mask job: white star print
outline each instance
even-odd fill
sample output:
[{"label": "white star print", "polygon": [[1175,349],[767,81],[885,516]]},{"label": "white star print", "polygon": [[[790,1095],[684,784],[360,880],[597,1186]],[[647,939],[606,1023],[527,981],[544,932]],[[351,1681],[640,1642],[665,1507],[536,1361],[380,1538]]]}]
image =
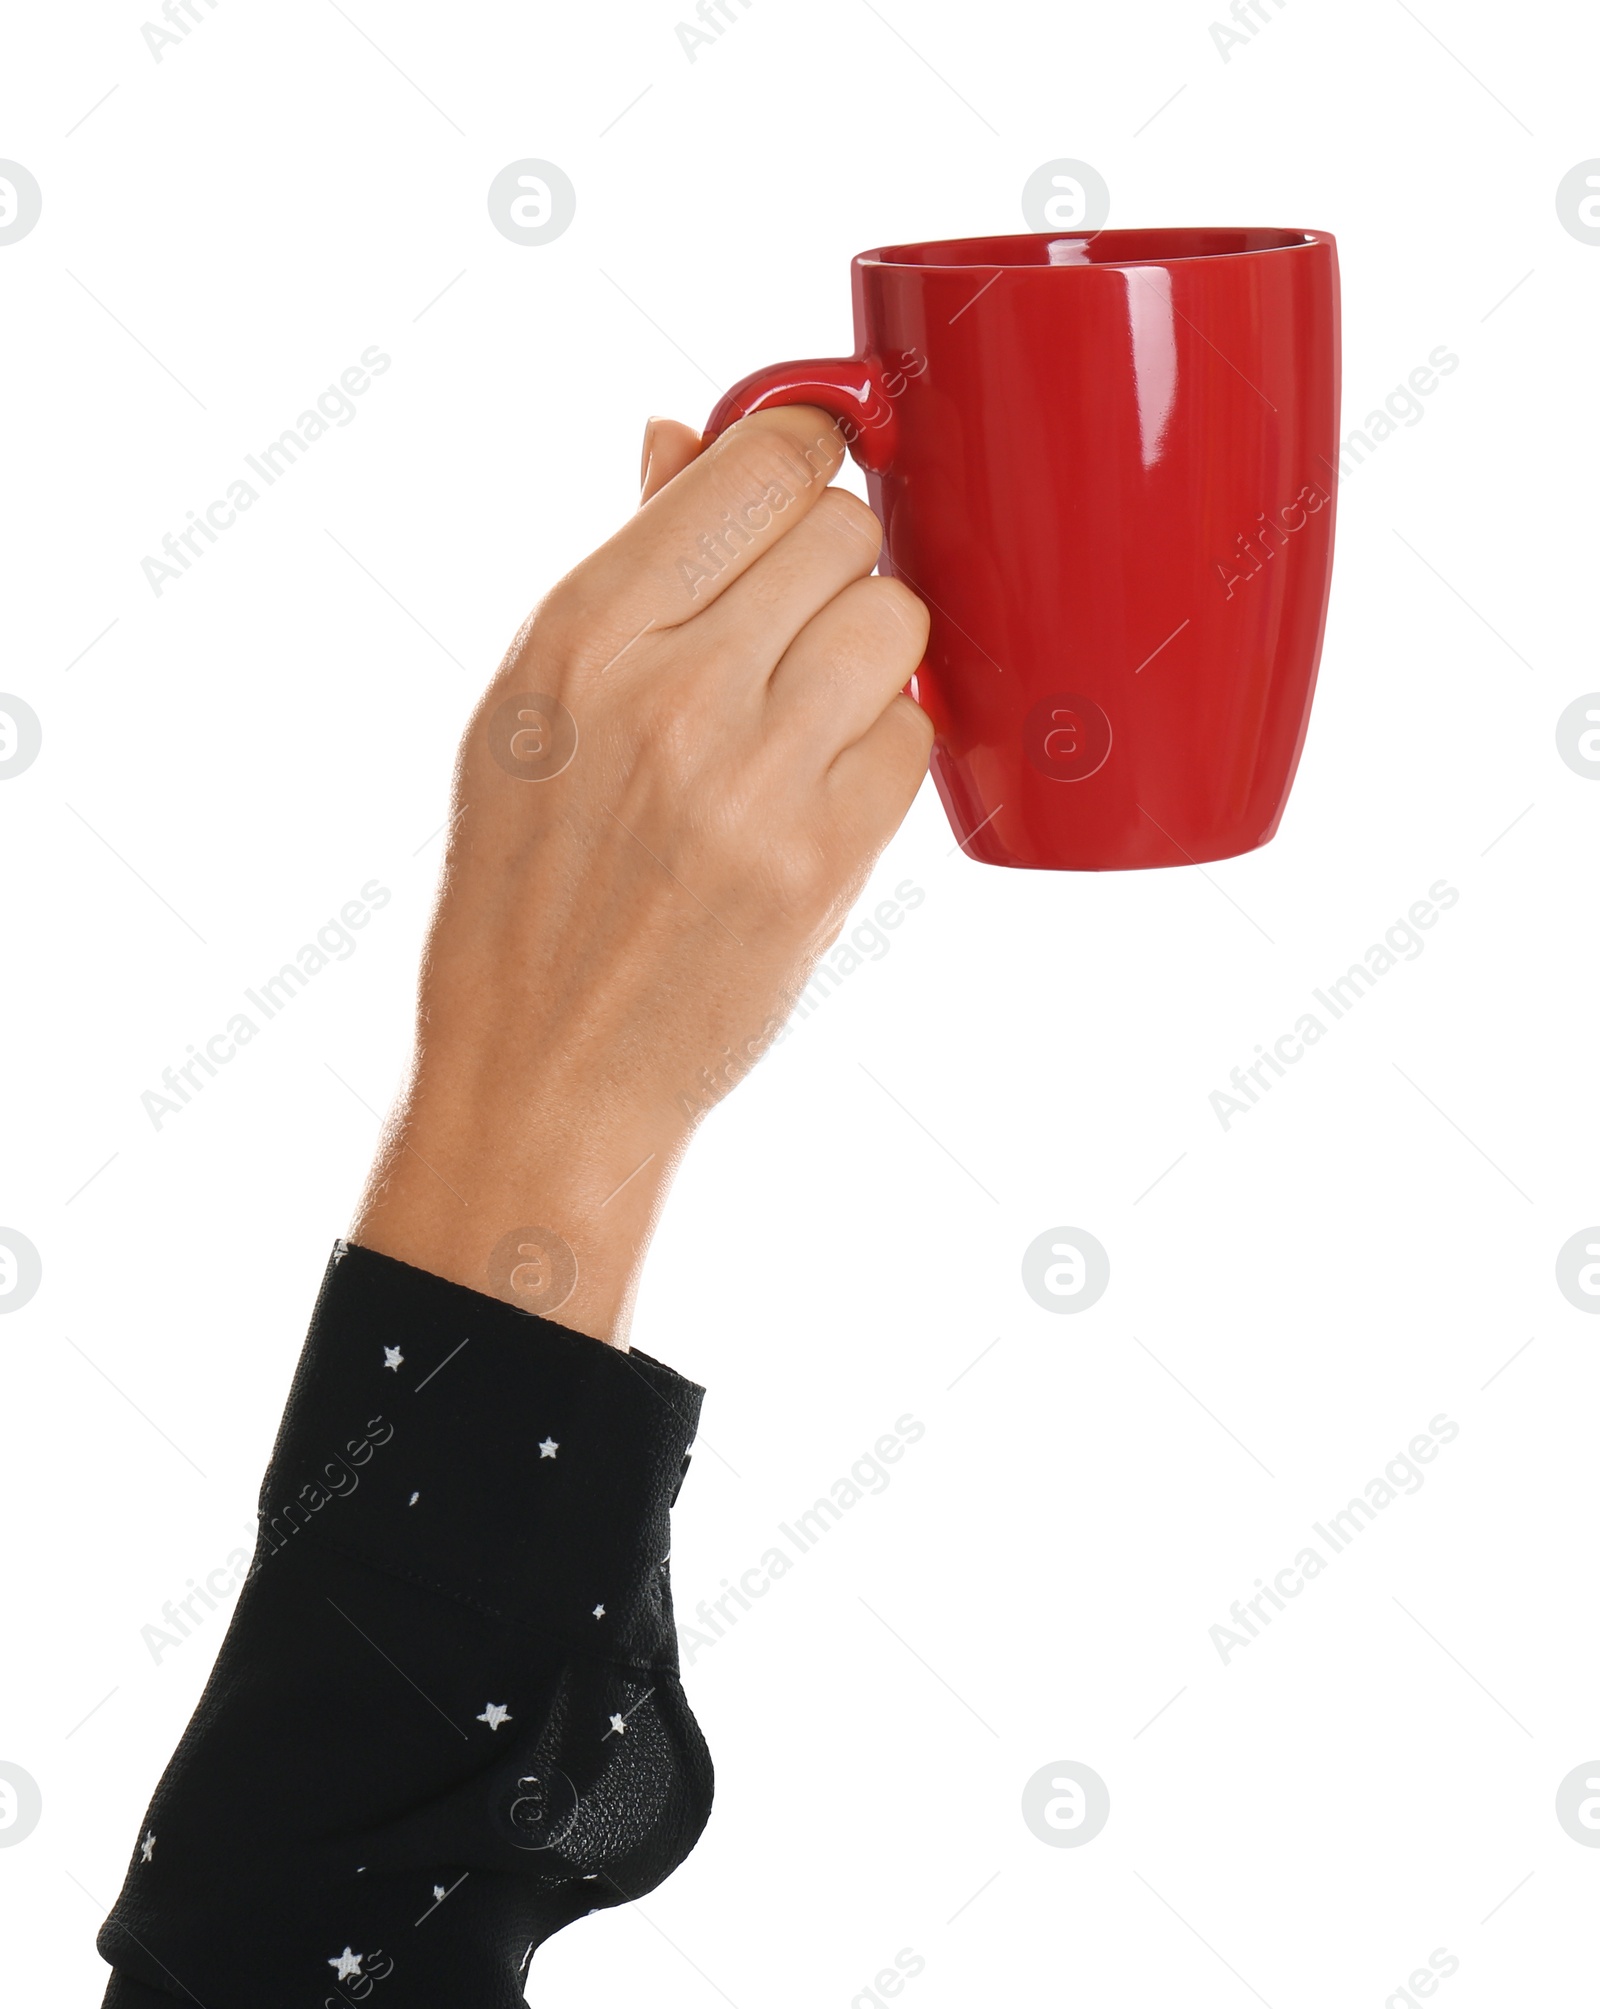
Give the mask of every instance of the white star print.
[{"label": "white star print", "polygon": [[512,1719],[507,1706],[490,1703],[486,1704],[485,1710],[475,1719],[485,1723],[493,1730],[497,1730],[504,1723]]},{"label": "white star print", "polygon": [[396,1347],[385,1346],[384,1351],[385,1356],[384,1365],[387,1370],[397,1371],[403,1361],[404,1357],[400,1348]]},{"label": "white star print", "polygon": [[156,1844],[156,1837],[153,1831],[149,1831],[143,1839],[140,1845],[140,1864],[146,1864],[152,1861],[154,1848]]},{"label": "white star print", "polygon": [[363,1956],[353,1953],[348,1944],[340,1956],[332,1957],[327,1963],[336,1970],[336,1977],[341,1981],[348,1978],[361,1976],[361,1964]]},{"label": "white star print", "polygon": [[626,1735],[626,1722],[621,1714],[613,1714],[610,1718],[610,1733],[621,1735]]},{"label": "white star print", "polygon": [[555,1459],[560,1445],[554,1440],[548,1437],[538,1445],[541,1459],[547,1458]]},{"label": "white star print", "polygon": [[605,1617],[606,1609],[602,1602],[594,1607],[592,1615],[597,1621]]},{"label": "white star print", "polygon": [[435,1885],[431,1888],[433,1896],[436,1901],[442,1901],[446,1894],[445,1886]]},{"label": "white star print", "polygon": [[420,1497],[420,1493],[414,1491],[410,1497],[408,1505],[414,1506]]}]

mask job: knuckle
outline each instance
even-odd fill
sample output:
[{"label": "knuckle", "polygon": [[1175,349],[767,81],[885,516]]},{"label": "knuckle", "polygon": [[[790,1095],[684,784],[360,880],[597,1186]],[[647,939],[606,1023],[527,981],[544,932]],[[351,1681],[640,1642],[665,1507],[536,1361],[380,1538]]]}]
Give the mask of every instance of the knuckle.
[{"label": "knuckle", "polygon": [[637,761],[643,768],[667,778],[674,789],[685,787],[698,777],[719,740],[717,708],[709,691],[690,682],[659,687],[652,696],[644,697],[635,710],[633,735]]},{"label": "knuckle", "polygon": [[896,694],[889,709],[900,722],[900,728],[917,751],[919,765],[925,765],[936,738],[936,728],[930,715],[913,699],[901,691]]},{"label": "knuckle", "polygon": [[[674,872],[706,899],[716,913],[731,922],[742,940],[771,928],[813,927],[834,900],[836,872],[827,846],[793,807],[778,808],[778,791],[753,772],[726,773],[715,762],[708,773],[703,762],[688,791],[682,773],[668,781],[661,803],[678,805],[669,814],[674,837],[658,846]],[[684,810],[685,794],[692,795],[692,808]]]},{"label": "knuckle", "polygon": [[583,626],[584,606],[582,589],[574,573],[569,573],[546,591],[529,617],[525,620],[507,654],[507,658],[523,654],[535,640],[565,650],[574,643]]},{"label": "knuckle", "polygon": [[834,464],[824,435],[808,440],[804,431],[759,424],[761,415],[735,426],[716,444],[718,480],[735,502],[764,503],[779,513],[820,481],[825,483]]},{"label": "knuckle", "polygon": [[874,584],[888,605],[892,605],[909,630],[925,637],[929,624],[929,614],[926,604],[914,591],[897,578],[888,577],[876,580]]},{"label": "knuckle", "polygon": [[519,633],[513,652],[521,661],[535,655],[553,666],[556,673],[576,674],[590,667],[592,659],[604,660],[604,645],[611,626],[605,606],[598,604],[591,583],[580,566],[549,589]]},{"label": "knuckle", "polygon": [[859,547],[868,564],[875,562],[883,542],[882,527],[875,513],[866,503],[846,489],[829,488],[817,504],[816,516],[850,545]]},{"label": "knuckle", "polygon": [[828,860],[809,838],[794,835],[789,841],[767,846],[762,860],[761,875],[763,890],[778,912],[812,920],[833,903],[833,874]]},{"label": "knuckle", "polygon": [[863,785],[862,811],[874,820],[884,815],[897,823],[917,794],[927,770],[936,734],[931,719],[911,698],[897,693],[863,745],[870,750],[866,768],[871,780]]},{"label": "knuckle", "polygon": [[898,579],[872,576],[860,581],[853,590],[857,604],[852,612],[874,638],[892,646],[900,645],[920,652],[926,641],[929,629],[929,616],[924,603]]}]

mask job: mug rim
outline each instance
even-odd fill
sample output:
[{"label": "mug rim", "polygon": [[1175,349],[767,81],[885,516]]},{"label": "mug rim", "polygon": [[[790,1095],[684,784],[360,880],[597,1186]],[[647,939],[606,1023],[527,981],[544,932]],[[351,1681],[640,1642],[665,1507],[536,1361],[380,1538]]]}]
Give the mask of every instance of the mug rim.
[{"label": "mug rim", "polygon": [[[969,271],[986,269],[1038,273],[1250,259],[1336,246],[1332,233],[1312,229],[1269,226],[1156,226],[1085,231],[1043,231],[900,243],[873,248],[856,254],[853,264],[909,271]],[[1090,245],[1104,238],[1117,239],[1117,250],[1126,245],[1125,255],[1057,262],[1048,256],[1023,258],[1003,255],[1006,248],[1029,246],[1037,251],[1058,243]],[[1276,241],[1217,243],[1229,239],[1264,239]]]}]

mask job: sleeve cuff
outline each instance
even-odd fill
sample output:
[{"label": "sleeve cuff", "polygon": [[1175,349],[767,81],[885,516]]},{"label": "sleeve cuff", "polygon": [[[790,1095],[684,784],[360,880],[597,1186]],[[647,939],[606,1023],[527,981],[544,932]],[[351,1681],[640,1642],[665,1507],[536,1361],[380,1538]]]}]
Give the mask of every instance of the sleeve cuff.
[{"label": "sleeve cuff", "polygon": [[286,1546],[314,1542],[453,1598],[509,1625],[536,1613],[541,1636],[587,1652],[678,1669],[668,1585],[669,1512],[686,1470],[705,1390],[643,1352],[627,1352],[386,1256],[341,1241],[331,1256],[259,1501],[261,1570]]}]

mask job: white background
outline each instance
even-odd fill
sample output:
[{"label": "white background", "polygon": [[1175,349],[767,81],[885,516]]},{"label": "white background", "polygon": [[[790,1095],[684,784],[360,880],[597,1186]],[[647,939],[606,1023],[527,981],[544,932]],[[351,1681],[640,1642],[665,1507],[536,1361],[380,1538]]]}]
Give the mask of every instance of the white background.
[{"label": "white background", "polygon": [[[1461,366],[1343,485],[1328,644],[1303,767],[1279,838],[1261,853],[1199,871],[1055,877],[970,864],[927,785],[866,898],[914,879],[924,903],[708,1122],[677,1185],[649,1267],[634,1338],[711,1389],[674,1540],[680,1615],[741,1571],[903,1413],[927,1435],[787,1578],[685,1671],[720,1779],[706,1839],[659,1894],[561,1935],[534,1962],[536,2001],[845,2009],[903,1947],[922,1955],[915,2009],[989,2001],[1379,2006],[1439,1947],[1457,1957],[1448,2007],[1581,1999],[1600,1862],[1555,1820],[1557,1783],[1600,1751],[1593,1563],[1598,1324],[1556,1291],[1556,1249],[1600,1216],[1595,1160],[1595,847],[1600,789],[1557,759],[1555,719],[1600,680],[1593,642],[1596,250],[1561,229],[1556,184],[1600,147],[1593,109],[1600,29],[1574,11],[1292,0],[1224,63],[1203,3],[1067,9],[756,0],[691,64],[669,0],[555,9],[223,1],[156,63],[132,7],[19,8],[8,27],[0,144],[44,189],[39,227],[1,252],[6,688],[41,715],[43,755],[1,790],[8,983],[1,1218],[43,1251],[43,1287],[0,1326],[1,1754],[40,1782],[43,1820],[0,1860],[0,1946],[16,2001],[91,2004],[104,1982],[91,1936],[120,1883],[145,1800],[200,1691],[226,1612],[155,1663],[140,1630],[240,1545],[329,1243],[344,1227],[400,1069],[456,734],[524,610],[631,509],[644,416],[704,417],[720,389],[763,361],[849,349],[849,255],[900,238],[1022,229],[1022,182],[1059,155],[1091,161],[1110,183],[1113,223],[1314,226],[1338,234],[1344,283],[1346,432],[1443,343]],[[180,1114],[154,1129],[139,1099],[373,877],[394,894],[358,941]],[[372,343],[393,358],[357,409],[158,599],[139,566]],[[1460,1435],[1327,1572],[1225,1667],[1207,1632],[1441,1412]],[[1207,1100],[1441,877],[1461,898],[1400,966],[1227,1132]],[[545,248],[513,246],[488,223],[491,176],[525,155],[558,161],[578,189],[576,223]],[[1042,1847],[1020,1817],[1024,1782],[1061,1758],[1094,1766],[1112,1797],[1106,1831],[1083,1848]],[[1093,1310],[1054,1317],[1021,1289],[1023,1247],[1063,1223],[1106,1244],[1112,1283]]]}]

